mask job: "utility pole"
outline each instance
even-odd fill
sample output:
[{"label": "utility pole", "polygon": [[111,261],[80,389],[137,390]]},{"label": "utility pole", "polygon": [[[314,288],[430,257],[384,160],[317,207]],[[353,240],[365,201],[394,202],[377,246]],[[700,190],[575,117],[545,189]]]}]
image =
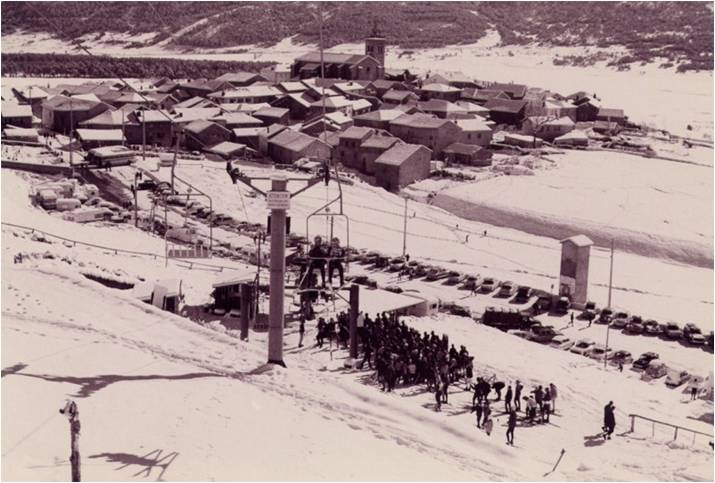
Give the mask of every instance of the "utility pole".
[{"label": "utility pole", "polygon": [[271,210],[271,222],[270,295],[269,335],[268,362],[286,367],[283,358],[284,303],[285,279],[285,267],[286,213],[289,208],[291,194],[287,190],[287,178],[282,174],[273,174],[271,181],[271,190],[267,195],[268,206]]},{"label": "utility pole", "polygon": [[[142,161],[145,162],[146,160],[146,126],[145,111],[146,113],[145,107],[142,107]],[[173,184],[172,187],[173,189]]]},{"label": "utility pole", "polygon": [[70,400],[67,400],[64,407],[59,410],[59,412],[68,418],[70,425],[71,447],[70,464],[71,462],[71,477],[73,482],[77,482],[81,481],[80,459],[79,446],[79,440],[81,425],[79,419],[79,412],[76,403]]},{"label": "utility pole", "polygon": [[359,313],[359,300],[360,286],[356,284],[352,284],[350,287],[350,296],[349,300],[350,304],[349,321],[349,328],[350,344],[349,348],[350,356],[354,363],[358,356],[358,338],[357,321]]},{"label": "utility pole", "polygon": [[168,240],[167,236],[169,228],[168,221],[168,206],[166,196],[163,196],[164,210],[164,228],[165,234],[164,232],[165,250],[165,267],[168,266],[168,257],[169,253],[168,246]]},{"label": "utility pole", "polygon": [[403,231],[403,240],[402,257],[404,258],[406,255],[406,244],[407,228],[407,224],[408,202],[408,198],[406,197],[404,198],[405,204],[404,208]]},{"label": "utility pole", "polygon": [[[611,245],[610,268],[609,280],[608,299],[608,303],[607,307],[611,308],[612,287],[613,275],[614,253],[614,240],[612,239]],[[611,322],[610,319],[607,325],[606,340],[605,346],[606,350],[604,354],[604,369],[607,369],[607,358],[610,327]]]},{"label": "utility pole", "polygon": [[72,98],[70,95],[70,119],[69,142],[69,160],[70,166],[73,166],[73,150],[72,141],[73,119],[73,113]]},{"label": "utility pole", "polygon": [[258,314],[259,310],[260,288],[261,259],[262,255],[261,247],[265,240],[265,233],[261,231],[254,238],[254,240],[257,244],[257,268],[255,288],[255,314]]}]

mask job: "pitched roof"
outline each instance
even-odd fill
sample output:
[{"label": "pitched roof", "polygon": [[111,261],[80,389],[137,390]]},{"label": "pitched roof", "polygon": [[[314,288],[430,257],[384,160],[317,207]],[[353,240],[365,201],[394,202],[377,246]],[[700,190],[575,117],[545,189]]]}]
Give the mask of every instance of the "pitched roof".
[{"label": "pitched roof", "polygon": [[352,119],[358,120],[381,121],[391,121],[399,117],[404,115],[404,112],[396,109],[381,109],[379,110],[373,111],[356,116]]},{"label": "pitched roof", "polygon": [[248,114],[240,112],[230,112],[226,113],[222,113],[219,115],[209,118],[210,121],[224,121],[228,124],[233,125],[263,125],[263,121]]},{"label": "pitched roof", "polygon": [[460,92],[461,89],[445,84],[437,83],[430,84],[426,84],[422,86],[421,90],[428,92],[443,92],[441,93],[450,92]]},{"label": "pitched roof", "polygon": [[622,118],[624,117],[624,112],[622,109],[606,108],[601,107],[598,111],[597,115],[601,117],[605,117]]},{"label": "pitched roof", "polygon": [[371,135],[375,132],[373,129],[366,127],[362,127],[354,126],[350,127],[338,136],[342,139],[362,139],[366,136]]},{"label": "pitched roof", "polygon": [[570,242],[574,244],[579,247],[584,247],[593,245],[593,241],[585,235],[577,235],[561,240],[560,243]]},{"label": "pitched roof", "polygon": [[349,101],[352,106],[353,110],[357,110],[368,109],[372,108],[372,103],[366,99],[351,99],[353,100],[349,100]]},{"label": "pitched roof", "polygon": [[[334,108],[336,109],[344,107],[351,106],[351,102],[343,96],[331,96],[325,98],[325,108]],[[311,103],[311,107],[323,107],[323,99]]]},{"label": "pitched roof", "polygon": [[500,90],[504,92],[508,95],[513,98],[523,98],[526,93],[527,89],[526,85],[519,84],[505,83],[495,83],[490,86],[490,88],[496,90]]},{"label": "pitched roof", "polygon": [[256,116],[264,116],[274,118],[280,118],[284,116],[289,113],[289,109],[282,108],[276,107],[263,107],[253,113]]},{"label": "pitched roof", "polygon": [[484,120],[480,118],[481,119],[454,119],[453,121],[464,131],[468,131],[473,132],[477,131],[482,132],[491,132],[491,128]]},{"label": "pitched roof", "polygon": [[107,110],[94,117],[78,123],[79,126],[96,125],[101,125],[120,126],[124,123],[131,123],[129,116],[132,112],[131,110],[123,109],[118,109],[114,110]]},{"label": "pitched roof", "polygon": [[263,108],[272,107],[267,103],[264,102],[260,103],[221,103],[220,108],[225,111],[234,112],[243,112],[251,114]]},{"label": "pitched roof", "polygon": [[374,148],[387,149],[391,147],[395,144],[401,142],[399,138],[383,135],[375,135],[371,136],[361,144],[361,148]]},{"label": "pitched roof", "polygon": [[0,114],[4,117],[32,117],[32,112],[30,105],[22,105],[6,101],[2,101],[1,105]]},{"label": "pitched roof", "polygon": [[567,126],[565,127],[573,126],[576,124],[574,122],[570,117],[566,116],[559,117],[561,118],[551,120],[545,123],[545,125],[554,126]]},{"label": "pitched roof", "polygon": [[242,83],[249,82],[256,79],[259,75],[255,73],[245,72],[230,72],[222,75],[213,80],[224,82],[228,82],[230,83],[235,82]]},{"label": "pitched roof", "polygon": [[325,117],[339,125],[343,125],[352,122],[352,118],[339,111],[330,113],[326,113]]},{"label": "pitched roof", "polygon": [[287,82],[282,82],[277,85],[286,92],[291,93],[298,92],[302,92],[307,90],[307,86],[301,82],[297,81],[285,81]]},{"label": "pitched roof", "polygon": [[278,96],[282,94],[282,92],[270,85],[255,84],[243,87],[235,87],[231,89],[228,89],[212,92],[206,96],[210,98],[231,99]]},{"label": "pitched roof", "polygon": [[457,143],[453,143],[446,147],[442,152],[448,153],[452,153],[466,155],[472,155],[482,150],[483,148],[477,145],[471,144]]},{"label": "pitched roof", "polygon": [[423,102],[418,102],[417,106],[422,110],[427,112],[460,113],[467,113],[466,109],[458,105],[448,101],[439,99],[433,99]]},{"label": "pitched roof", "polygon": [[175,108],[174,109],[176,113],[175,121],[182,123],[185,122],[191,122],[197,120],[206,120],[220,114],[220,109],[216,107],[216,108]]},{"label": "pitched roof", "polygon": [[390,124],[412,127],[419,128],[439,128],[446,124],[451,122],[450,120],[437,118],[433,116],[425,114],[405,114],[393,120]]},{"label": "pitched roof", "polygon": [[121,129],[77,129],[76,131],[79,138],[84,141],[123,141],[124,137],[123,133]]},{"label": "pitched roof", "polygon": [[393,146],[382,154],[375,160],[375,164],[384,164],[388,165],[399,166],[409,159],[412,155],[421,150],[431,151],[423,145],[414,144],[400,143]]},{"label": "pitched roof", "polygon": [[520,100],[516,100],[496,98],[492,98],[485,103],[485,107],[492,111],[511,113],[517,113],[524,109],[527,103],[526,101]]},{"label": "pitched roof", "polygon": [[197,120],[190,123],[184,127],[184,130],[188,131],[195,134],[198,134],[208,129],[217,127],[227,132],[231,132],[229,130],[217,123],[211,121],[205,120]]},{"label": "pitched roof", "polygon": [[201,107],[205,107],[216,106],[216,104],[202,97],[196,96],[185,100],[174,105],[174,109],[188,108]]},{"label": "pitched roof", "polygon": [[455,104],[465,109],[469,113],[486,113],[490,110],[482,106],[473,102],[462,100],[457,100]]},{"label": "pitched roof", "polygon": [[395,102],[400,102],[409,97],[417,98],[416,94],[411,91],[391,89],[384,93],[382,97],[383,101],[388,102],[394,101]]},{"label": "pitched roof", "polygon": [[225,141],[217,144],[207,149],[207,151],[218,154],[223,155],[229,155],[238,151],[243,151],[247,146],[243,144]]},{"label": "pitched roof", "polygon": [[314,142],[323,142],[315,138],[303,133],[294,131],[290,129],[285,129],[269,139],[269,143],[277,145],[294,152],[302,152]]},{"label": "pitched roof", "polygon": [[135,113],[138,122],[154,123],[163,122],[172,122],[174,116],[166,110],[156,110],[142,109]]}]

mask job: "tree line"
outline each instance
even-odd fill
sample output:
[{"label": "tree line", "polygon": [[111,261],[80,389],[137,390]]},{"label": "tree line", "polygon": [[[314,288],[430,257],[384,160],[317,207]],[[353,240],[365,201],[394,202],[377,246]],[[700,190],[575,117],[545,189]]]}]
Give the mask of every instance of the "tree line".
[{"label": "tree line", "polygon": [[143,57],[121,58],[113,57],[64,54],[3,54],[1,58],[3,76],[56,77],[100,78],[124,77],[133,78],[156,78],[187,79],[203,78],[212,79],[225,73],[239,71],[256,72],[272,63],[263,62],[204,60],[190,60],[170,58],[149,58]]}]

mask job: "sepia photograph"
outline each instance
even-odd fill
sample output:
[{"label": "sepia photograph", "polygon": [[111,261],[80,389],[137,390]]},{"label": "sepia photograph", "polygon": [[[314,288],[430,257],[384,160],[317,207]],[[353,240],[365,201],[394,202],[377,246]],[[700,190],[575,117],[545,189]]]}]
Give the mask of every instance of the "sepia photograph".
[{"label": "sepia photograph", "polygon": [[0,5],[1,168],[0,481],[341,481],[547,481],[570,482],[714,481],[714,110],[713,1],[2,1]]}]

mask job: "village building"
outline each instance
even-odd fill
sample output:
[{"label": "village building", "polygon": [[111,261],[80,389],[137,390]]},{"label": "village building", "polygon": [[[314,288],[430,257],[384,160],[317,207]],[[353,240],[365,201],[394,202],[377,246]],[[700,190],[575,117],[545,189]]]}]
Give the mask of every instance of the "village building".
[{"label": "village building", "polygon": [[453,122],[449,120],[437,118],[426,114],[406,114],[390,122],[390,131],[394,136],[398,137],[407,143],[421,144],[431,149],[435,155],[440,155],[443,149],[447,146],[457,141],[461,135],[461,129]]},{"label": "village building", "polygon": [[260,71],[260,75],[268,82],[275,84],[288,81],[291,79],[291,74],[290,65],[282,64],[275,64],[264,67]]},{"label": "village building", "polygon": [[624,113],[623,109],[601,108],[597,111],[596,120],[599,121],[615,122],[621,126],[626,124],[627,118]]},{"label": "village building", "polygon": [[554,145],[559,146],[582,147],[587,147],[589,141],[588,136],[585,132],[578,130],[574,130],[570,132],[558,137],[554,139]]},{"label": "village building", "polygon": [[31,106],[33,114],[39,118],[41,118],[42,112],[42,102],[49,97],[48,93],[43,88],[36,86],[29,86],[24,88],[12,88],[11,90],[13,94],[18,101],[19,104],[27,104]]},{"label": "village building", "polygon": [[290,113],[289,109],[274,107],[263,107],[253,113],[253,117],[262,121],[264,125],[269,125],[277,123],[286,124],[290,122]]},{"label": "village building", "polygon": [[248,86],[222,90],[209,93],[206,97],[210,100],[217,103],[222,104],[251,103],[259,103],[263,102],[270,103],[282,95],[281,91],[270,85],[256,84]]},{"label": "village building", "polygon": [[237,128],[232,130],[232,137],[234,142],[248,146],[255,150],[259,150],[260,143],[259,139],[261,133],[263,133],[268,129],[265,127],[255,127],[251,128]]},{"label": "village building", "polygon": [[183,91],[187,97],[206,97],[210,94],[218,91],[229,90],[233,89],[233,86],[228,82],[217,80],[212,80],[208,81],[204,79],[200,79],[182,84],[180,84],[178,91]]},{"label": "village building", "polygon": [[505,133],[503,143],[507,145],[515,146],[523,148],[536,148],[541,147],[543,143],[542,139],[538,138],[534,136],[530,136],[521,134],[511,133]]},{"label": "village building", "polygon": [[429,101],[419,102],[418,101],[417,106],[423,113],[431,114],[439,118],[446,119],[468,118],[472,116],[464,108],[455,103],[439,99],[430,99]]},{"label": "village building", "polygon": [[183,126],[195,121],[206,120],[221,115],[221,109],[217,107],[204,107],[202,108],[175,108],[174,122],[180,126]]},{"label": "village building", "polygon": [[489,86],[489,89],[500,91],[504,93],[511,99],[517,100],[524,99],[527,93],[528,89],[526,85],[509,83],[494,83]]},{"label": "village building", "polygon": [[312,99],[306,95],[301,93],[291,93],[283,96],[271,103],[272,107],[288,109],[289,113],[289,121],[300,121],[306,119],[311,109]]},{"label": "village building", "polygon": [[472,116],[477,116],[486,119],[489,117],[489,109],[486,108],[478,104],[478,103],[467,100],[459,100],[454,103],[463,109],[468,114]]},{"label": "village building", "polygon": [[132,122],[124,124],[122,128],[125,132],[127,140],[130,144],[140,144],[145,140],[148,145],[169,147],[173,146],[175,141],[173,116],[168,111],[150,110],[139,109],[131,113],[128,118]]},{"label": "village building", "polygon": [[42,127],[50,131],[67,134],[75,130],[80,122],[90,119],[111,108],[108,104],[95,101],[90,101],[62,95],[58,95],[44,101],[42,105]]},{"label": "village building", "polygon": [[228,160],[237,158],[243,155],[246,150],[246,145],[228,141],[224,141],[203,150],[210,155],[213,155],[217,158],[223,160]]},{"label": "village building", "polygon": [[394,109],[382,109],[355,116],[353,119],[355,126],[367,127],[389,131],[390,127],[390,122],[405,114],[404,112]]},{"label": "village building", "polygon": [[264,126],[263,121],[249,114],[241,112],[225,112],[210,118],[208,120],[218,123],[230,130],[235,128],[254,127],[259,127]]},{"label": "village building", "polygon": [[425,84],[418,90],[421,100],[426,101],[432,99],[439,99],[452,102],[455,102],[461,98],[462,90],[458,88],[445,84],[437,83]]},{"label": "village building", "polygon": [[360,147],[362,143],[374,134],[374,130],[370,128],[353,126],[338,135],[339,142],[337,150],[335,154],[335,160],[343,164],[348,167],[357,168],[360,164]]},{"label": "village building", "polygon": [[390,191],[395,191],[416,181],[429,177],[430,171],[431,150],[422,145],[397,143],[378,157],[374,163],[376,184]]},{"label": "village building", "polygon": [[385,152],[397,144],[403,141],[386,133],[382,130],[369,137],[360,145],[358,162],[353,167],[363,173],[369,175],[374,175],[375,171],[375,161]]},{"label": "village building", "polygon": [[258,73],[244,72],[229,72],[231,73],[226,73],[216,78],[215,81],[223,82],[227,82],[234,87],[243,87],[248,86],[257,82],[269,82],[269,79]]},{"label": "village building", "polygon": [[458,164],[479,167],[485,167],[491,165],[492,152],[480,146],[475,144],[453,143],[443,150],[444,160],[449,164]]},{"label": "village building", "polygon": [[76,132],[78,138],[84,150],[89,150],[95,148],[107,146],[113,146],[122,145],[124,142],[124,136],[121,129],[77,129]]},{"label": "village building", "polygon": [[419,100],[419,96],[413,92],[408,90],[401,90],[391,89],[383,94],[382,101],[386,104],[402,104],[415,103]]},{"label": "village building", "polygon": [[22,143],[39,143],[39,135],[37,129],[33,128],[23,128],[15,127],[11,125],[7,125],[3,130],[3,141],[12,141]]},{"label": "village building", "polygon": [[308,88],[303,82],[297,81],[287,81],[278,83],[276,87],[283,92],[287,94],[294,93],[300,93],[305,92]]},{"label": "village building", "polygon": [[330,96],[323,99],[321,99],[310,104],[310,108],[308,112],[308,117],[310,117],[321,114],[324,112],[327,113],[340,111],[347,115],[352,116],[352,102],[343,96]]},{"label": "village building", "polygon": [[351,104],[352,116],[364,114],[369,112],[373,109],[373,105],[368,99],[364,98],[353,98],[348,100]]},{"label": "village building", "polygon": [[342,95],[348,96],[352,94],[359,95],[366,95],[368,92],[367,88],[371,83],[367,81],[354,81],[350,80],[352,81],[340,82],[333,84],[332,88],[338,92]]},{"label": "village building", "polygon": [[554,140],[554,139],[570,132],[574,129],[575,123],[568,117],[565,116],[557,119],[551,119],[539,125],[531,134],[532,134],[545,140],[550,141]]},{"label": "village building", "polygon": [[[348,80],[366,80],[371,81],[382,77],[382,66],[379,61],[370,55],[348,54],[324,52],[323,57],[325,76],[327,77]],[[320,52],[310,52],[295,59],[291,69],[292,77],[302,79],[321,76],[321,57]]]},{"label": "village building", "polygon": [[465,89],[462,94],[462,99],[469,100],[483,106],[492,99],[500,99],[507,100],[512,99],[507,94],[500,90],[490,89],[472,89],[474,90]]},{"label": "village building", "polygon": [[621,129],[617,122],[613,121],[596,121],[592,123],[592,127],[593,131],[599,134],[608,135],[616,135]]},{"label": "village building", "polygon": [[402,82],[383,79],[377,79],[369,84],[368,91],[375,95],[380,99],[382,99],[385,93],[391,90],[402,91],[409,91],[410,89],[406,84]]},{"label": "village building", "polygon": [[17,104],[7,101],[2,101],[0,113],[2,125],[3,129],[7,124],[22,128],[32,128],[33,117],[32,108],[30,105],[23,105]]},{"label": "village building", "polygon": [[219,106],[217,104],[202,97],[195,96],[184,100],[174,105],[172,109],[204,108],[216,108]]},{"label": "village building", "polygon": [[525,118],[526,101],[520,100],[510,100],[499,98],[491,98],[484,106],[490,110],[490,117],[496,124],[520,125]]},{"label": "village building", "polygon": [[585,122],[596,121],[600,107],[600,104],[596,101],[587,97],[581,97],[576,100],[572,101],[576,108],[576,122]]},{"label": "village building", "polygon": [[553,118],[558,118],[566,116],[575,121],[577,120],[576,110],[576,106],[569,102],[564,100],[559,100],[552,98],[546,98],[544,106],[544,115]]},{"label": "village building", "polygon": [[196,120],[183,127],[183,145],[189,150],[201,150],[207,147],[213,146],[225,141],[230,141],[233,136],[232,132],[220,124],[206,120]]},{"label": "village building", "polygon": [[319,160],[328,160],[331,156],[331,147],[322,141],[306,134],[294,131],[290,129],[284,129],[267,139],[267,153],[274,162],[282,164],[291,164],[299,159],[304,157]]},{"label": "village building", "polygon": [[247,103],[229,104],[223,103],[225,104],[219,104],[220,110],[228,112],[240,112],[245,113],[251,115],[260,109],[272,107],[267,103]]},{"label": "village building", "polygon": [[461,134],[458,139],[458,143],[482,146],[488,146],[491,142],[493,136],[493,132],[490,126],[481,118],[475,118],[471,119],[455,119],[454,121],[461,130]]},{"label": "village building", "polygon": [[328,113],[324,116],[320,115],[311,119],[303,124],[299,131],[312,136],[318,136],[324,132],[340,132],[354,125],[352,119],[341,112],[334,112],[332,113]]}]

